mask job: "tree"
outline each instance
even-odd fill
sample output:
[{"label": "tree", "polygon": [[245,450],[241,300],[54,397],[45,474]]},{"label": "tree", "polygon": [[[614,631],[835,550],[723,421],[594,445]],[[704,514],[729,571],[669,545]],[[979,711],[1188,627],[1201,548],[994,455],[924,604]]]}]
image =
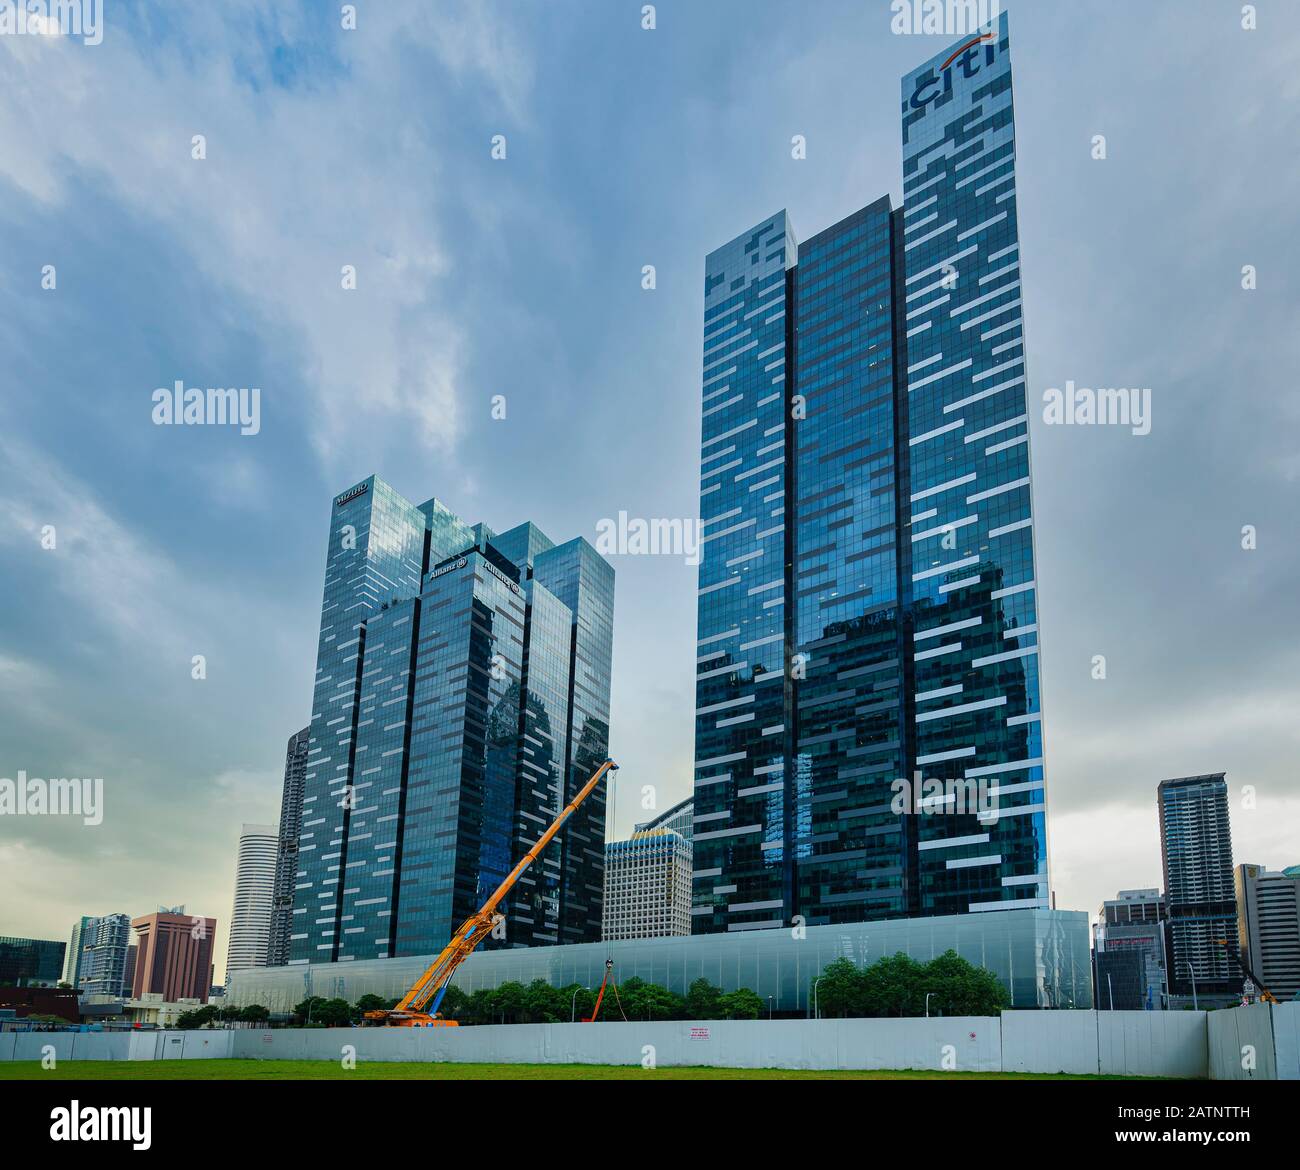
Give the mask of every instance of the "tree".
[{"label": "tree", "polygon": [[561,1021],[582,1020],[590,1017],[595,1007],[595,993],[579,984],[575,983],[559,989],[564,1010]]},{"label": "tree", "polygon": [[219,1010],[215,1005],[206,1004],[201,1007],[180,1013],[176,1022],[176,1028],[183,1030],[192,1030],[203,1028],[218,1018]]},{"label": "tree", "polygon": [[995,1015],[1009,1005],[1009,998],[1003,985],[990,971],[973,965],[950,949],[925,965],[922,980],[921,996],[929,992],[932,1013],[936,1008],[947,1015]]},{"label": "tree", "polygon": [[702,976],[691,983],[686,996],[686,1006],[689,1018],[697,1020],[706,1020],[722,1018],[720,1002],[723,993],[720,988],[712,984]]},{"label": "tree", "polygon": [[745,1019],[758,1019],[764,1003],[757,994],[748,988],[739,988],[733,991],[722,994],[719,999],[719,1008],[723,1018],[736,1020]]},{"label": "tree", "polygon": [[[687,1014],[686,1003],[683,998],[658,985],[649,983],[635,976],[618,985],[618,999],[629,1021],[650,1021],[682,1018]],[[602,1017],[617,1019],[617,1015],[606,1016],[602,1006]],[[611,1011],[617,1013],[617,1007],[611,1004]],[[608,1002],[612,992],[606,995]]]},{"label": "tree", "polygon": [[859,1014],[871,1016],[915,1016],[924,1014],[924,991],[922,987],[925,968],[902,951],[876,961],[863,972],[861,1010]]},{"label": "tree", "polygon": [[319,1016],[320,1009],[328,1002],[321,996],[309,996],[295,1006],[293,1010],[294,1022],[301,1026],[320,1023]]},{"label": "tree", "polygon": [[270,1017],[270,1009],[260,1004],[249,1004],[241,1009],[238,1018],[241,1022],[256,1023],[265,1023]]},{"label": "tree", "polygon": [[367,993],[359,998],[355,1005],[355,1010],[359,1017],[364,1017],[364,1012],[375,1010],[390,1010],[395,1001],[391,1001],[372,993]]},{"label": "tree", "polygon": [[833,961],[824,968],[817,980],[816,989],[817,1014],[828,1017],[845,1017],[865,1014],[863,1009],[864,989],[863,973],[849,958],[842,957]]},{"label": "tree", "polygon": [[313,1008],[312,1017],[313,1022],[325,1027],[346,1027],[352,1023],[352,1008],[346,999],[337,998],[322,1000]]},{"label": "tree", "polygon": [[545,980],[538,978],[527,987],[524,998],[524,1017],[528,1022],[543,1023],[567,1022],[569,1018],[569,1002],[560,989],[551,987]]}]

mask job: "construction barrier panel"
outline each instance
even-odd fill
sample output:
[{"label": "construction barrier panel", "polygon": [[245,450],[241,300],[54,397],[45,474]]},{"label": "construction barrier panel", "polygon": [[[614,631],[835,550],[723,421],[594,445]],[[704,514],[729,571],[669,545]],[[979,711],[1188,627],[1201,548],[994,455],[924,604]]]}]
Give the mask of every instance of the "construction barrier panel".
[{"label": "construction barrier panel", "polygon": [[901,1069],[968,1072],[1064,1073],[1228,1079],[1300,1079],[1300,1003],[1196,1012],[1008,1011],[997,1017],[502,1025],[431,1029],[367,1028],[105,1032],[0,1032],[0,1059],[37,1062],[51,1049],[56,1061],[242,1058],[281,1060],[448,1062],[815,1069]]}]

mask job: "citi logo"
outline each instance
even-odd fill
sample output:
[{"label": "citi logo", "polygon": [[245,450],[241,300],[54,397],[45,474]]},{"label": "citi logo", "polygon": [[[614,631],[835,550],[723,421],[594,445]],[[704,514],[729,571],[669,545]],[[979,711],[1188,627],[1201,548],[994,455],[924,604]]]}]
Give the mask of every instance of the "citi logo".
[{"label": "citi logo", "polygon": [[953,68],[960,68],[964,79],[970,79],[980,72],[982,68],[994,64],[997,52],[997,35],[990,31],[974,37],[951,54],[939,67],[937,77],[933,70],[927,70],[917,76],[910,104],[913,109],[922,110],[930,104],[951,95],[953,87]]},{"label": "citi logo", "polygon": [[133,1150],[147,1150],[151,1148],[151,1107],[109,1107],[81,1106],[75,1098],[68,1107],[57,1107],[51,1111],[50,1139],[54,1141],[102,1141],[131,1142]]}]

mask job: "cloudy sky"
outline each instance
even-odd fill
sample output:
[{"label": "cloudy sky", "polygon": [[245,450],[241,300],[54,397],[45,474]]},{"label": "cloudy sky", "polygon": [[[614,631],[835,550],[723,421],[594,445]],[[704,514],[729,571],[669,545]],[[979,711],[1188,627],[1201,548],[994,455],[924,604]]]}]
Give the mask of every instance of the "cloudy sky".
[{"label": "cloudy sky", "polygon": [[[935,37],[891,35],[889,0],[660,0],[654,31],[641,29],[641,0],[359,1],[356,30],[341,30],[337,3],[109,4],[102,45],[0,34],[0,588],[0,776],[104,776],[104,824],[49,817],[0,820],[0,933],[65,938],[76,916],[178,904],[218,918],[221,974],[239,824],[276,819],[285,738],[308,721],[330,497],[374,471],[415,501],[431,496],[500,530],[531,518],[557,540],[593,533],[601,517],[696,515],[703,255],[784,206],[804,239],[900,184],[899,76],[943,47]],[[1259,0],[1257,31],[1243,31],[1236,0],[1076,1],[1010,0],[1031,401],[1060,385],[1151,387],[1152,432],[1033,425],[1053,881],[1059,906],[1091,910],[1120,888],[1161,883],[1154,786],[1165,776],[1227,771],[1236,858],[1276,866],[1300,862],[1300,320],[1300,9],[1290,0]],[[642,816],[632,792],[653,783],[664,807],[690,791],[695,570],[665,557],[618,557],[612,749],[624,766],[615,832]],[[176,382],[261,388],[261,431],[153,426],[151,394]],[[807,137],[807,159],[790,158],[793,134]],[[1242,289],[1242,266],[1257,266],[1257,289]],[[343,265],[356,267],[356,290],[340,288]]]}]

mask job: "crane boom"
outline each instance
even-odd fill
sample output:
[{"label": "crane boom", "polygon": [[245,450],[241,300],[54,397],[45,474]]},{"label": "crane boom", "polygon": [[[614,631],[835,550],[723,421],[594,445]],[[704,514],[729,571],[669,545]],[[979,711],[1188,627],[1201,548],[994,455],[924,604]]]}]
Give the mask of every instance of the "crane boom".
[{"label": "crane boom", "polygon": [[397,1026],[431,1026],[455,1024],[438,1017],[438,1008],[456,970],[503,917],[496,909],[520,877],[536,859],[582,802],[587,798],[607,772],[618,770],[618,765],[611,759],[607,759],[576,794],[481,907],[462,924],[442,951],[392,1010],[375,1010],[364,1013],[367,1021]]}]

